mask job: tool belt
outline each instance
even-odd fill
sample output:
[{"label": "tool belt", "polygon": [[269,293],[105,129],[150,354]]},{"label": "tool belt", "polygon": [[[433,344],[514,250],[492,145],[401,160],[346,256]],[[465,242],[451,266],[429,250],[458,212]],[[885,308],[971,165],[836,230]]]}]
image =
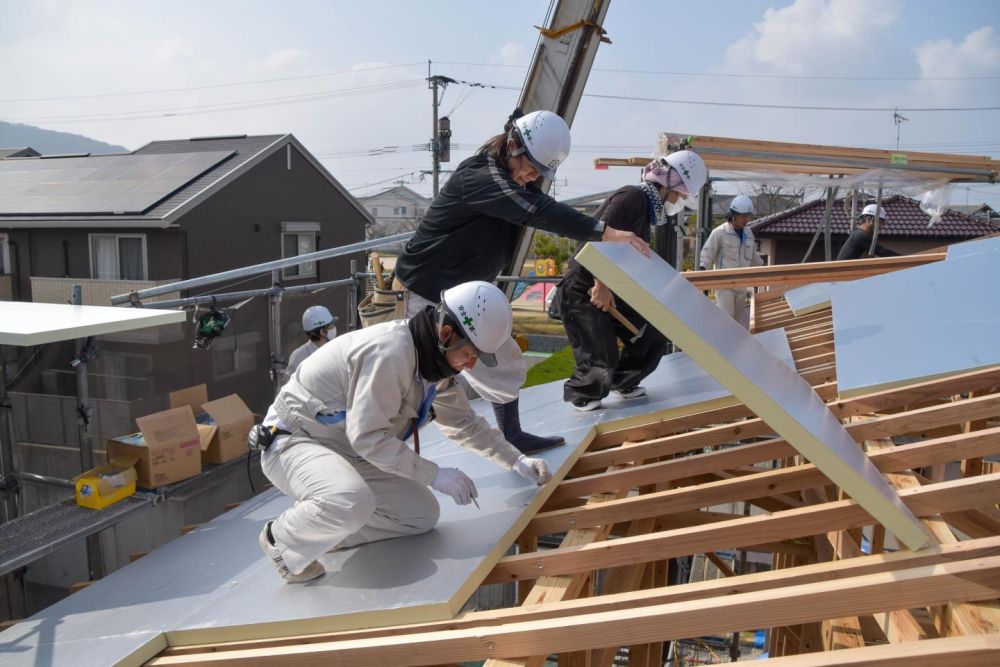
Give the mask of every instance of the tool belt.
[{"label": "tool belt", "polygon": [[358,305],[358,312],[363,328],[384,322],[405,318],[409,295],[409,291],[402,284],[399,280],[393,277],[391,283],[392,289],[381,289],[376,287],[371,294],[367,295]]}]

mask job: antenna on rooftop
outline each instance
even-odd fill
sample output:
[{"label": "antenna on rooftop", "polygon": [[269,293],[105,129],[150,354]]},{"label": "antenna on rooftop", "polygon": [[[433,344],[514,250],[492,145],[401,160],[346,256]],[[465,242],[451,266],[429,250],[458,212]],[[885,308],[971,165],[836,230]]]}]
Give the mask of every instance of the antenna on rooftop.
[{"label": "antenna on rooftop", "polygon": [[898,107],[895,107],[893,115],[893,121],[896,126],[897,131],[896,146],[896,150],[898,153],[900,142],[900,127],[902,123],[908,121],[909,119],[901,115],[898,111]]}]

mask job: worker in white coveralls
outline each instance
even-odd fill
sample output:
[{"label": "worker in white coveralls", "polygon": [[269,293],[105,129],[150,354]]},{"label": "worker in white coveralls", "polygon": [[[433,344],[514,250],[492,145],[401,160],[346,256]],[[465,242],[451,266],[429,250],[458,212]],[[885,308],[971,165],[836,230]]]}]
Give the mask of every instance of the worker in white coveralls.
[{"label": "worker in white coveralls", "polygon": [[302,318],[302,328],[308,340],[290,353],[282,378],[282,385],[288,380],[302,362],[331,339],[335,338],[337,334],[336,324],[337,320],[325,306],[315,305],[307,308],[304,312]]},{"label": "worker in white coveralls", "polygon": [[339,336],[305,360],[277,395],[262,425],[250,431],[250,447],[262,450],[262,471],[274,485],[297,502],[265,526],[259,537],[260,545],[287,583],[305,582],[325,574],[316,558],[335,547],[352,547],[373,541],[427,532],[437,524],[440,508],[429,487],[451,497],[459,505],[469,504],[478,495],[474,482],[458,468],[442,468],[422,456],[406,442],[433,411],[440,430],[455,442],[541,486],[551,477],[545,461],[522,454],[472,409],[455,375],[478,364],[495,365],[497,351],[511,337],[511,308],[501,290],[486,282],[464,283],[443,292],[440,304],[421,311],[409,319],[383,323]]},{"label": "worker in white coveralls", "polygon": [[[753,231],[746,226],[752,217],[754,212],[752,199],[742,194],[733,198],[725,222],[713,229],[700,254],[700,270],[713,269],[744,268],[763,265],[763,260],[757,251]],[[721,309],[747,329],[749,329],[749,310],[748,293],[745,288],[715,290],[716,303]]]}]

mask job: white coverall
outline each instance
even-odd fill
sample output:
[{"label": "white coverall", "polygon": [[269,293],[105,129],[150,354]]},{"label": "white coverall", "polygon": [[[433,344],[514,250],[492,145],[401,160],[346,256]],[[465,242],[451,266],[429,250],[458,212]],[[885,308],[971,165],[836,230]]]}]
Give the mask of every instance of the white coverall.
[{"label": "white coverall", "polygon": [[[417,373],[416,349],[406,321],[393,321],[372,326],[328,342],[302,363],[276,397],[264,422],[292,432],[291,436],[279,437],[262,456],[262,470],[273,484],[297,502],[274,521],[270,529],[286,566],[296,573],[334,546],[351,547],[373,541],[429,531],[435,526],[441,508],[428,486],[438,473],[438,465],[417,455],[401,438],[416,415],[429,385]],[[439,430],[457,443],[511,470],[521,453],[471,410],[463,390],[453,378],[439,383],[433,405]],[[345,419],[333,425],[321,424],[315,416],[346,411]]]},{"label": "white coverall", "polygon": [[[748,227],[744,226],[742,242],[731,222],[727,221],[713,229],[702,250],[700,257],[700,266],[710,269],[743,268],[763,265],[763,260],[757,252],[753,233]],[[747,290],[743,288],[718,290],[715,291],[717,305],[745,328],[749,330],[749,308]]]},{"label": "white coverall", "polygon": [[[520,388],[526,380],[527,366],[520,348],[513,338],[507,338],[496,353],[497,365],[491,368],[479,362],[470,370],[463,371],[463,375],[477,394],[493,404],[506,404],[518,398]],[[408,295],[406,317],[410,318],[421,312],[425,307],[438,305],[410,291]]]},{"label": "white coverall", "polygon": [[293,350],[289,356],[288,361],[282,375],[282,384],[286,383],[301,363],[320,348],[313,340],[307,340],[304,344]]}]

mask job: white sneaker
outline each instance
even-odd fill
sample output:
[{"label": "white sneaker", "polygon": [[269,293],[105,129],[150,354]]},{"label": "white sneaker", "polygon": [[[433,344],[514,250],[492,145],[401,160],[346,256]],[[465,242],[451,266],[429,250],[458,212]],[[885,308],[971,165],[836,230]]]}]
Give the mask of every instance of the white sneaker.
[{"label": "white sneaker", "polygon": [[316,561],[312,561],[300,574],[292,573],[285,563],[277,547],[268,541],[267,532],[271,522],[268,522],[262,530],[259,536],[259,543],[266,556],[271,559],[282,579],[287,583],[301,583],[315,579],[325,574],[325,569]]},{"label": "white sneaker", "polygon": [[625,391],[614,390],[614,393],[621,398],[626,400],[635,399],[646,395],[646,389],[641,386],[636,386],[629,390]]},{"label": "white sneaker", "polygon": [[601,400],[589,400],[591,401],[572,402],[573,407],[578,411],[583,412],[589,412],[601,408],[602,404]]}]

